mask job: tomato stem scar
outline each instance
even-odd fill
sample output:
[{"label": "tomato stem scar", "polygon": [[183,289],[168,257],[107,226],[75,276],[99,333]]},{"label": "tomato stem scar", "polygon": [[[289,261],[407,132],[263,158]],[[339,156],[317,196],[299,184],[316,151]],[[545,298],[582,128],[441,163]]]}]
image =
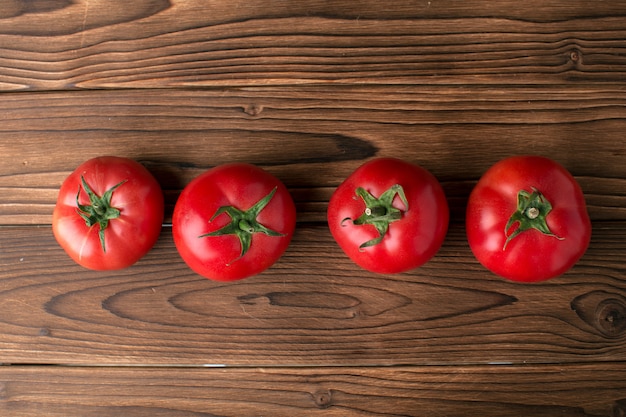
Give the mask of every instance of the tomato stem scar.
[{"label": "tomato stem scar", "polygon": [[[403,213],[409,210],[408,202],[403,189],[401,185],[395,184],[380,195],[379,199],[360,186],[354,191],[357,196],[362,198],[366,206],[364,212],[361,216],[354,220],[348,217],[342,220],[342,224],[346,221],[352,221],[353,224],[358,226],[363,225],[371,225],[375,227],[379,234],[379,236],[360,245],[359,249],[362,250],[367,247],[373,246],[381,242],[388,231],[390,223],[394,222],[401,219]],[[405,207],[404,211],[393,206],[393,201],[396,195],[398,195]]]},{"label": "tomato stem scar", "polygon": [[[546,221],[546,217],[552,209],[552,205],[538,189],[531,187],[532,193],[522,189],[518,192],[517,201],[517,209],[510,217],[505,227],[504,234],[506,238],[503,248],[505,250],[510,241],[516,237],[521,233],[530,229],[534,229],[548,236],[561,240],[565,239],[552,233]],[[509,234],[510,229],[516,224],[519,226]]]}]

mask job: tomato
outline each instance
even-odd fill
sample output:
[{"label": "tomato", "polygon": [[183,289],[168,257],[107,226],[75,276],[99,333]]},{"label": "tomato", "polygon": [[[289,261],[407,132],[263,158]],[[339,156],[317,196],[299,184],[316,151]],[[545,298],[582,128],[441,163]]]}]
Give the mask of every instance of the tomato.
[{"label": "tomato", "polygon": [[278,260],[287,248],[293,236],[296,220],[296,209],[289,192],[281,181],[266,171],[253,165],[241,163],[231,163],[212,168],[191,181],[181,193],[174,208],[173,219],[173,234],[175,244],[182,258],[193,271],[207,278],[219,281],[232,281],[258,274],[270,267]]},{"label": "tomato", "polygon": [[378,158],[367,162],[354,171],[334,192],[329,202],[327,214],[330,231],[340,247],[356,264],[370,271],[380,273],[400,273],[419,267],[433,257],[442,245],[448,228],[449,210],[444,192],[436,178],[425,169],[417,165],[396,158]]},{"label": "tomato", "polygon": [[502,160],[490,168],[480,179],[470,195],[466,215],[466,232],[470,247],[479,262],[494,273],[511,280],[522,282],[538,282],[559,276],[571,268],[584,254],[590,241],[591,226],[582,190],[574,178],[563,166],[548,158],[537,156],[517,156]]},{"label": "tomato", "polygon": [[66,178],[61,187],[53,214],[52,226],[54,235],[59,244],[75,262],[87,268],[95,270],[113,270],[125,268],[135,263],[151,249],[159,237],[162,225],[164,206],[163,195],[159,184],[147,169],[138,162],[125,158],[110,156],[105,156],[87,160]]}]

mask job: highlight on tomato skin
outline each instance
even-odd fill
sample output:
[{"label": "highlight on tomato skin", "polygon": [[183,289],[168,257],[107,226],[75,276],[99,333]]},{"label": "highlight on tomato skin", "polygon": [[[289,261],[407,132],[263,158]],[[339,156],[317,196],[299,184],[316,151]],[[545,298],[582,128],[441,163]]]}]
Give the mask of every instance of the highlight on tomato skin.
[{"label": "highlight on tomato skin", "polygon": [[419,267],[435,256],[443,243],[447,232],[449,220],[449,209],[443,189],[437,179],[423,167],[397,158],[375,158],[361,165],[338,186],[331,197],[327,211],[327,218],[330,231],[339,246],[354,263],[367,270],[378,273],[402,273]]},{"label": "highlight on tomato skin", "polygon": [[540,282],[560,276],[572,268],[585,253],[589,245],[592,229],[582,189],[570,172],[557,162],[544,156],[524,155],[507,158],[496,163],[486,171],[476,184],[469,197],[466,213],[466,232],[469,245],[476,258],[485,268],[506,279],[517,282]]},{"label": "highlight on tomato skin", "polygon": [[160,235],[164,216],[164,199],[160,185],[148,170],[138,162],[127,158],[112,156],[101,156],[86,161],[79,166],[65,179],[60,188],[53,214],[52,228],[56,241],[74,261],[83,267],[94,270],[119,270],[133,265],[153,247]]},{"label": "highlight on tomato skin", "polygon": [[296,208],[290,193],[280,180],[260,167],[245,163],[230,163],[211,168],[194,179],[184,188],[175,205],[172,223],[172,231],[176,247],[181,257],[194,272],[209,279],[219,281],[234,281],[257,275],[269,268],[283,255],[290,243],[294,233],[296,222]]}]

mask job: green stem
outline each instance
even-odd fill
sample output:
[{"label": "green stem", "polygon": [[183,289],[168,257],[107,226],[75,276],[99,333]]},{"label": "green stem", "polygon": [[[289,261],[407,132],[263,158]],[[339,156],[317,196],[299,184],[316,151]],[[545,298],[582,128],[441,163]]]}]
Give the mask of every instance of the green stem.
[{"label": "green stem", "polygon": [[[565,239],[552,233],[547,224],[546,218],[552,209],[552,205],[538,189],[532,187],[532,194],[525,190],[520,190],[517,197],[517,209],[511,216],[506,224],[504,232],[506,240],[502,250],[505,250],[509,242],[525,231],[532,229],[537,230],[546,235],[561,240]],[[512,227],[517,224],[518,227],[509,234]]]},{"label": "green stem", "polygon": [[99,238],[103,252],[106,253],[105,234],[105,230],[108,226],[110,220],[118,218],[121,214],[120,210],[111,206],[111,201],[113,193],[116,189],[126,182],[126,180],[122,181],[109,189],[102,196],[98,196],[89,186],[82,175],[81,180],[82,186],[89,198],[90,204],[83,205],[79,203],[81,188],[79,187],[76,198],[77,208],[77,213],[84,219],[87,226],[91,227],[97,224],[99,227]]},{"label": "green stem", "polygon": [[367,247],[373,246],[380,243],[386,234],[391,223],[401,219],[403,214],[402,210],[393,207],[393,200],[397,194],[406,208],[404,212],[408,211],[409,207],[404,191],[401,185],[395,184],[377,198],[360,186],[355,192],[357,196],[362,198],[366,206],[363,214],[355,220],[348,218],[342,220],[342,224],[346,221],[351,221],[355,225],[371,225],[375,227],[379,234],[379,236],[363,243],[358,247],[362,250]]},{"label": "green stem", "polygon": [[209,221],[213,221],[218,216],[223,213],[227,214],[231,217],[231,221],[226,225],[218,230],[198,236],[199,238],[232,235],[237,236],[240,242],[241,248],[240,255],[228,264],[229,265],[241,258],[247,253],[250,248],[253,233],[263,233],[269,236],[285,236],[285,235],[270,229],[264,226],[258,222],[257,217],[260,213],[270,201],[278,188],[276,186],[270,193],[256,203],[249,210],[241,210],[233,206],[223,206],[219,208]]}]

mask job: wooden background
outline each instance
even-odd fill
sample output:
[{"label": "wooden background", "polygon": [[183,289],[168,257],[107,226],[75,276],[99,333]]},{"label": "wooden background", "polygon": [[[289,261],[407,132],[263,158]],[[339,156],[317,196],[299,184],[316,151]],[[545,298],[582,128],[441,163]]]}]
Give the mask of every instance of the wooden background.
[{"label": "wooden background", "polygon": [[[234,416],[624,416],[626,408],[626,2],[554,1],[367,1],[18,0],[2,0],[0,10],[0,364],[0,416]],[[168,223],[154,249],[136,265],[119,273],[92,272],[75,265],[55,242],[49,226],[58,188],[65,177],[82,161],[104,153],[124,156],[144,162],[162,184],[167,200],[166,223],[180,190],[195,176],[214,165],[234,161],[251,161],[285,181],[298,205],[298,227],[293,243],[279,263],[261,275],[235,283],[213,283],[192,273],[178,257]],[[466,197],[481,174],[500,158],[521,153],[542,154],[556,159],[572,172],[584,190],[593,224],[593,242],[579,264],[563,276],[540,285],[508,283],[486,271],[473,257],[465,239],[463,219]],[[376,275],[357,268],[335,245],[325,223],[326,202],[336,186],[362,162],[376,156],[397,156],[425,166],[442,181],[453,212],[449,234],[438,256],[421,268],[401,275]]]}]

